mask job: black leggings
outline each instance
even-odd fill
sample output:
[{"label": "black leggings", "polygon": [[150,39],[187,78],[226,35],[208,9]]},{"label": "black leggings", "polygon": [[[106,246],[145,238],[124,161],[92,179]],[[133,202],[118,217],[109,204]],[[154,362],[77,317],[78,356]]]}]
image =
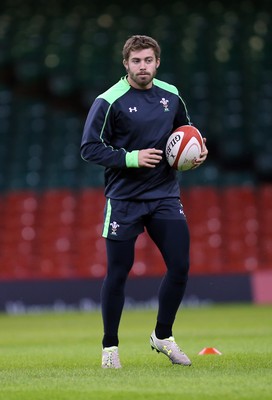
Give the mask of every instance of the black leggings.
[{"label": "black leggings", "polygon": [[[189,251],[190,241],[188,228],[186,220],[176,220],[154,219],[146,222],[146,228],[148,233],[161,252],[167,268],[167,271],[160,285],[158,297],[158,310],[157,321],[168,326],[172,326],[174,322],[177,311],[184,295],[188,278],[189,264]],[[136,237],[126,241],[118,241],[106,239],[106,243],[108,262],[108,271],[102,287],[101,295],[104,330],[103,347],[118,345],[118,330],[125,299],[125,284],[129,273],[133,265]]]}]

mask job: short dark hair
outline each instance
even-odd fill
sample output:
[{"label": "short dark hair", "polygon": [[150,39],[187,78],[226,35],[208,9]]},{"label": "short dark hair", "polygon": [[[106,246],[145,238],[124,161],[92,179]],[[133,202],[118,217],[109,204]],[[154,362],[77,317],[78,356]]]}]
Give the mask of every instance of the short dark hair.
[{"label": "short dark hair", "polygon": [[124,45],[122,53],[123,57],[123,59],[127,61],[129,58],[130,54],[132,51],[136,51],[144,49],[153,48],[156,59],[160,58],[161,50],[159,45],[157,41],[151,37],[144,35],[134,35],[127,39],[127,40]]}]

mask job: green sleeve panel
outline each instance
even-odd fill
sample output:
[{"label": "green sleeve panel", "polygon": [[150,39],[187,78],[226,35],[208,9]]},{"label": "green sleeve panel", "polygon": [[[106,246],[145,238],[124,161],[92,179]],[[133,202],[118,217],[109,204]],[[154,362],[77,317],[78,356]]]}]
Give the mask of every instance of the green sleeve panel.
[{"label": "green sleeve panel", "polygon": [[126,164],[127,168],[139,168],[139,164],[138,160],[139,150],[134,150],[134,151],[126,153]]},{"label": "green sleeve panel", "polygon": [[127,81],[125,77],[122,77],[118,82],[105,92],[102,94],[98,96],[98,98],[102,98],[108,102],[109,104],[113,104],[116,100],[123,96],[124,94],[130,90],[130,86]]}]

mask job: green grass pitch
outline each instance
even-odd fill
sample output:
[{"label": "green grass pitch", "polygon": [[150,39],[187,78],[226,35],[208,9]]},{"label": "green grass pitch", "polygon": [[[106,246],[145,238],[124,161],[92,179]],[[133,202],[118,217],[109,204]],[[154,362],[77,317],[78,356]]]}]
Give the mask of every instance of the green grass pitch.
[{"label": "green grass pitch", "polygon": [[[156,317],[156,310],[125,310],[121,321],[119,350],[123,368],[119,370],[102,370],[101,365],[101,340],[102,324],[99,312],[81,312],[13,315],[0,314],[0,400],[96,400],[119,399],[133,400],[182,399],[217,400],[272,399],[272,306],[234,305],[215,305],[210,307],[196,308],[181,308],[176,318],[174,333],[177,342],[192,360],[193,365],[189,367],[172,365],[166,357],[151,350],[149,343],[149,335],[153,329]],[[197,355],[205,347],[216,347],[223,355]]]}]

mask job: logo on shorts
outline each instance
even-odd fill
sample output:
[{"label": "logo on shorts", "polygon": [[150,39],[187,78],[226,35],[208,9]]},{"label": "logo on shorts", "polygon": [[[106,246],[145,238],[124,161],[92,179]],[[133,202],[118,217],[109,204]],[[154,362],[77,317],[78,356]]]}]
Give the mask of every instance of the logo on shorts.
[{"label": "logo on shorts", "polygon": [[183,207],[180,201],[179,200],[180,210],[179,208],[179,213],[185,216],[184,212]]},{"label": "logo on shorts", "polygon": [[111,235],[117,235],[117,231],[116,233],[117,229],[121,226],[115,221],[114,220],[111,224],[110,222],[111,230],[112,228]]}]

